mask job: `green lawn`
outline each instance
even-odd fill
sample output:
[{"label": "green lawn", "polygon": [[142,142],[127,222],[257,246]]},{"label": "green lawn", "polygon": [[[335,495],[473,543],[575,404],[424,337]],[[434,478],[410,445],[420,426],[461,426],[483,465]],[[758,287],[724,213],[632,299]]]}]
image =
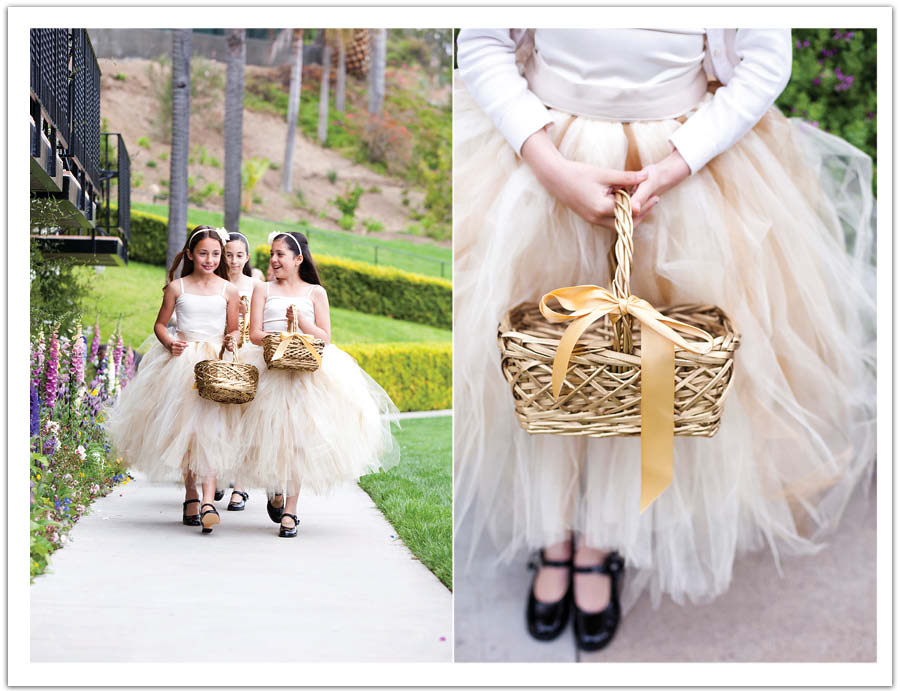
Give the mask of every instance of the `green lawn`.
[{"label": "green lawn", "polygon": [[[355,235],[294,224],[275,222],[242,214],[239,228],[248,238],[252,250],[256,245],[265,243],[269,233],[277,229],[282,229],[302,232],[308,236],[313,253],[336,256],[394,267],[428,276],[442,276],[441,262],[443,262],[443,276],[449,279],[452,275],[452,253],[450,248],[433,245],[412,243],[401,240],[389,240]],[[223,213],[190,207],[188,211],[188,225],[210,225],[218,227],[224,224]],[[168,216],[168,205],[133,202],[132,208],[166,217]]]},{"label": "green lawn", "polygon": [[363,476],[359,483],[394,527],[398,535],[417,558],[431,570],[448,588],[452,589],[452,418],[448,415],[439,417],[405,420],[396,435],[401,451],[401,463],[387,471]]},{"label": "green lawn", "polygon": [[[121,316],[123,335],[126,345],[138,348],[147,336],[153,334],[153,326],[161,303],[165,274],[163,267],[131,261],[127,267],[106,267],[102,273],[96,274],[90,268],[96,296],[93,304],[87,305],[84,314],[84,325],[92,325],[99,314],[101,334],[104,340],[115,328],[117,321]],[[332,339],[336,344],[440,341],[451,342],[451,331],[430,326],[337,308],[331,308]]]}]

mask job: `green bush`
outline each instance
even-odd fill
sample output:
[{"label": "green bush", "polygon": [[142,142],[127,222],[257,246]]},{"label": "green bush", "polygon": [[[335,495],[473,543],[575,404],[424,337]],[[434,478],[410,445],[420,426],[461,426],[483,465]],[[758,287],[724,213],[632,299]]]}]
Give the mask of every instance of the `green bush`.
[{"label": "green bush", "polygon": [[148,137],[142,135],[137,141],[137,145],[142,148],[146,149],[150,149],[150,142]]},{"label": "green bush", "polygon": [[452,407],[452,345],[443,343],[397,343],[393,344],[360,344],[341,347],[349,354],[356,359],[361,368],[381,385],[401,411],[433,410],[446,409]]},{"label": "green bush", "polygon": [[875,30],[813,29],[796,29],[791,31],[794,42],[792,77],[776,103],[787,116],[802,118],[815,126],[843,138],[872,157],[876,163],[876,119],[877,47]]},{"label": "green bush", "polygon": [[[129,260],[165,266],[168,237],[168,218],[132,209],[131,216],[130,238],[128,248]],[[117,209],[113,208],[112,211],[114,222],[117,222]]]},{"label": "green bush", "polygon": [[[452,327],[452,284],[449,280],[419,275],[393,268],[340,258],[313,254],[322,281],[327,291],[330,305],[360,312],[385,316],[448,329]],[[261,244],[254,249],[255,266],[265,273],[269,260],[269,245]]]}]

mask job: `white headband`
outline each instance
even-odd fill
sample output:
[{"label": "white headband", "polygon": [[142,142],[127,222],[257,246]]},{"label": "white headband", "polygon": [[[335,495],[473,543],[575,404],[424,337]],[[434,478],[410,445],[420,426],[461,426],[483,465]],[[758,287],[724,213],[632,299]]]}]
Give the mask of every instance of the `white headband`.
[{"label": "white headband", "polygon": [[223,245],[227,244],[228,240],[228,234],[225,228],[202,228],[200,229],[196,229],[193,231],[188,239],[188,244],[190,244],[190,239],[198,232],[203,232],[216,233]]},{"label": "white headband", "polygon": [[249,241],[247,237],[243,234],[239,232],[232,233],[233,234],[239,235],[244,240],[248,247],[249,247]]},{"label": "white headband", "polygon": [[302,256],[302,250],[296,238],[291,234],[286,232],[278,231],[274,231],[268,235],[268,244],[271,246],[275,239],[279,236],[285,236],[291,239],[294,243],[298,250],[298,254],[299,252]]}]

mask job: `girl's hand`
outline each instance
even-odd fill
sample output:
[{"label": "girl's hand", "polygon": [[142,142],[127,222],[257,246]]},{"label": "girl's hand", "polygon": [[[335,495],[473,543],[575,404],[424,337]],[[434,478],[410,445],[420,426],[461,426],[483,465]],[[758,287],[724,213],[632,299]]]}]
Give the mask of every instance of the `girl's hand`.
[{"label": "girl's hand", "polygon": [[236,349],[235,345],[239,339],[239,334],[236,332],[232,333],[225,334],[223,341],[226,349],[233,353],[234,353]]},{"label": "girl's hand", "polygon": [[184,352],[188,345],[186,341],[180,340],[173,340],[168,344],[167,348],[173,356],[180,356]]},{"label": "girl's hand", "polygon": [[[590,224],[614,228],[614,211],[615,207],[613,193],[616,188],[633,188],[649,179],[646,171],[632,172],[601,168],[590,164],[568,160],[559,153],[545,130],[540,130],[528,138],[522,148],[522,156],[532,169],[538,179],[548,192]],[[652,207],[649,198],[647,208],[642,210],[639,205],[635,206],[635,215]]]},{"label": "girl's hand", "polygon": [[293,317],[293,305],[289,305],[286,310],[286,319],[288,323],[289,326],[292,321]]},{"label": "girl's hand", "polygon": [[[638,214],[637,209],[643,207],[649,212],[648,203],[654,199],[658,200],[661,195],[678,185],[685,179],[690,176],[690,168],[676,148],[671,153],[660,161],[646,166],[642,172],[647,172],[647,179],[638,186],[632,197],[632,204],[635,208],[636,220]],[[643,216],[646,211],[642,211],[639,216]]]}]

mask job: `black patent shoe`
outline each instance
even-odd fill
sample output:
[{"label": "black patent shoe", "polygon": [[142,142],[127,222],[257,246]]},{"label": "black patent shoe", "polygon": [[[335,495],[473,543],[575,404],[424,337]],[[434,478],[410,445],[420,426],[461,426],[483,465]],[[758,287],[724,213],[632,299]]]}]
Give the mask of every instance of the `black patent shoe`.
[{"label": "black patent shoe", "polygon": [[610,576],[610,602],[602,611],[590,613],[580,609],[573,596],[574,610],[574,632],[578,648],[585,651],[596,651],[608,646],[615,634],[621,617],[619,598],[620,583],[624,573],[624,559],[616,552],[610,552],[601,564],[585,567],[574,567],[574,573],[596,573]]},{"label": "black patent shoe", "polygon": [[283,517],[288,517],[292,519],[294,523],[293,527],[288,528],[283,525],[280,526],[279,535],[277,536],[284,538],[292,538],[297,536],[298,528],[298,518],[295,514],[283,513]]},{"label": "black patent shoe", "polygon": [[218,489],[218,487],[215,491],[214,498],[215,501],[220,501],[224,496],[225,490],[223,489]]},{"label": "black patent shoe", "polygon": [[[201,512],[199,516],[203,534],[211,533],[215,525],[219,524],[220,520],[219,515],[214,505],[210,503],[201,504]],[[211,508],[202,512],[203,507],[207,507],[207,506]]]},{"label": "black patent shoe", "polygon": [[187,515],[186,512],[187,505],[194,503],[200,503],[200,499],[191,499],[183,502],[183,510],[182,521],[184,525],[193,526],[197,526],[201,525],[200,514]]},{"label": "black patent shoe", "polygon": [[[243,511],[245,508],[245,504],[249,497],[248,493],[240,490],[234,490],[232,493],[232,498],[227,507],[227,511]],[[239,495],[242,499],[236,502],[232,499],[235,495]]]},{"label": "black patent shoe", "polygon": [[272,503],[272,499],[270,496],[267,500],[266,508],[269,518],[275,523],[280,523],[284,509],[284,497],[280,494],[277,493],[273,496],[282,496],[282,506],[276,508]]},{"label": "black patent shoe", "polygon": [[[568,621],[571,601],[571,574],[566,592],[561,599],[555,602],[545,603],[538,600],[534,594],[534,587],[537,574],[536,572],[529,593],[526,610],[527,629],[530,635],[539,641],[550,641],[558,637],[564,629]],[[540,550],[537,556],[529,563],[529,567],[537,571],[541,567],[549,567],[572,568],[572,557],[565,561],[549,560],[544,556],[544,551]]]}]

